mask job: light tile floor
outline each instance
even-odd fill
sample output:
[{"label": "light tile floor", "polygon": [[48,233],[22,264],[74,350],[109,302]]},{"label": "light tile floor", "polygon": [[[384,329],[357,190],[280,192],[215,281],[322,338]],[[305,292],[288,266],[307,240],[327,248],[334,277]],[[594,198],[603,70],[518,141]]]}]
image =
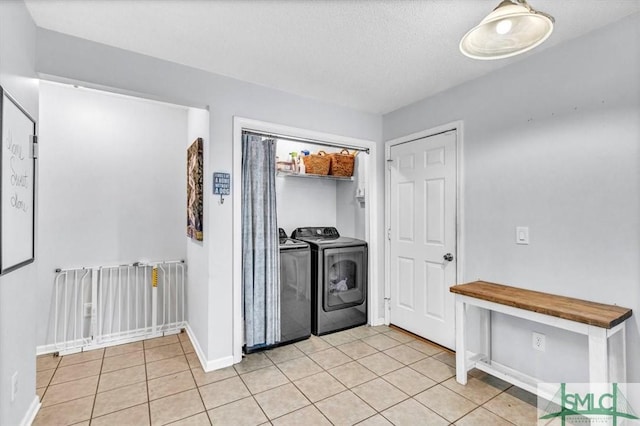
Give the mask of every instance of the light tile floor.
[{"label": "light tile floor", "polygon": [[43,403],[33,425],[211,425],[349,425],[353,424],[372,425],[536,425],[536,397],[496,378],[474,370],[467,385],[462,387],[455,380],[455,356],[441,348],[386,326],[372,327],[364,326],[321,337],[316,337],[294,344],[246,356],[240,364],[208,373],[203,372],[186,333],[60,357],[42,356],[37,358],[37,392]]}]

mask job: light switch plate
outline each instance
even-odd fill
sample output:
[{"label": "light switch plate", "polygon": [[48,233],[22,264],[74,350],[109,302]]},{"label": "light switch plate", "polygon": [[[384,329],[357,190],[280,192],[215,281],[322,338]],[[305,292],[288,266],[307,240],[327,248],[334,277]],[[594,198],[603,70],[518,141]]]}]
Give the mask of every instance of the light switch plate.
[{"label": "light switch plate", "polygon": [[517,227],[516,228],[516,244],[527,245],[529,244],[529,227],[519,226]]}]

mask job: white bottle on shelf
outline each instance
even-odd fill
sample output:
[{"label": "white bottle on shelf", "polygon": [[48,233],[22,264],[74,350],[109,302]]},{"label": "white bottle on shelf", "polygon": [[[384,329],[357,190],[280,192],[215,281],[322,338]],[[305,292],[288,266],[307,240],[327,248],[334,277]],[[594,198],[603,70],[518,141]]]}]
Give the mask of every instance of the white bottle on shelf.
[{"label": "white bottle on shelf", "polygon": [[298,173],[301,174],[305,174],[306,170],[305,163],[304,165],[303,155],[299,155],[298,158]]}]

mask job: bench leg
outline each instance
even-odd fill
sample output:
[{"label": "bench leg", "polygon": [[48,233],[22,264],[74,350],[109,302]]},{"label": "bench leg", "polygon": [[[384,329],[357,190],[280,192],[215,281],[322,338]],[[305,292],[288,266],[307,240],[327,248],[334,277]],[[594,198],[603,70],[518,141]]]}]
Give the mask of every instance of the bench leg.
[{"label": "bench leg", "polygon": [[609,367],[608,346],[606,329],[589,325],[588,339],[589,349],[589,379],[590,383],[609,383]]},{"label": "bench leg", "polygon": [[466,344],[466,305],[463,301],[456,300],[455,305],[455,309],[456,321],[455,325],[456,343],[456,378],[457,382],[465,386],[467,382],[467,367]]},{"label": "bench leg", "polygon": [[484,359],[489,364],[492,356],[491,351],[491,310],[485,309],[480,309],[480,332],[482,349],[482,353],[486,356]]},{"label": "bench leg", "polygon": [[609,358],[609,378],[611,382],[620,384],[626,382],[626,323],[624,322],[616,326],[616,329],[608,331],[609,345],[612,349]]}]

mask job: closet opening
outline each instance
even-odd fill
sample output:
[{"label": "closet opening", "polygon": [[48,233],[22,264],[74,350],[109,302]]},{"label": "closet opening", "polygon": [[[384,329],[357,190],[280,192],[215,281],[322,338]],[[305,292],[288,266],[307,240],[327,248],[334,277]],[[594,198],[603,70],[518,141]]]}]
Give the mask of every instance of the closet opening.
[{"label": "closet opening", "polygon": [[[311,309],[311,334],[324,334],[368,323],[377,323],[378,316],[377,277],[370,272],[377,261],[376,249],[370,252],[369,247],[375,239],[377,225],[375,179],[375,142],[235,117],[234,122],[234,180],[239,183],[234,186],[234,231],[234,362],[240,362],[246,342],[245,291],[243,283],[243,236],[248,231],[243,226],[247,193],[243,194],[243,166],[247,156],[243,150],[249,137],[274,144],[275,157],[273,165],[276,222],[287,238],[308,245],[310,252],[310,284],[308,289],[299,282],[293,283],[291,279],[301,280],[301,272],[309,268],[305,265],[292,264],[289,260],[280,264],[279,279],[296,289],[296,297],[308,298]],[[332,248],[327,252],[335,257],[337,251],[359,251],[357,266],[350,261],[349,267],[323,269],[325,248]],[[282,312],[292,312],[284,306],[274,304]],[[331,170],[331,162],[335,158],[335,162],[338,168]],[[314,163],[330,163],[323,168]],[[350,301],[343,303],[339,301],[348,296]],[[359,293],[358,297],[349,296],[355,291]],[[284,298],[276,302],[287,304]],[[273,321],[286,320],[282,317]],[[298,318],[306,318],[302,313]]]}]

